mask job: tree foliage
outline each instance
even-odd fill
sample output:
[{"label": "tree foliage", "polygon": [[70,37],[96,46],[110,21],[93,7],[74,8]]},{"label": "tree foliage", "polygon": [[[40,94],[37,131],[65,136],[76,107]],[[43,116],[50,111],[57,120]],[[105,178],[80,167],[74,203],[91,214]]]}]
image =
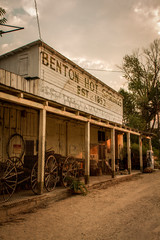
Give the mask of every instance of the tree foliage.
[{"label": "tree foliage", "polygon": [[[124,116],[127,120],[127,123],[135,125],[134,118],[140,126],[145,130],[153,130],[154,125],[156,116],[160,111],[160,40],[158,39],[151,43],[148,49],[142,49],[142,51],[137,50],[131,55],[126,55],[123,59],[123,63],[121,68],[124,74],[125,79],[127,79],[128,83],[128,92],[121,89],[120,92],[124,97]],[[150,123],[152,121],[153,124],[150,128]]]},{"label": "tree foliage", "polygon": [[140,113],[136,107],[136,98],[135,100],[134,95],[123,89],[120,89],[119,92],[123,97],[124,98],[123,103],[124,101],[123,108],[123,118],[124,124],[137,129],[145,130],[146,125],[146,121],[143,119],[142,118]]},{"label": "tree foliage", "polygon": [[7,22],[7,20],[4,16],[6,13],[5,9],[4,9],[0,7],[0,24],[3,24]]}]

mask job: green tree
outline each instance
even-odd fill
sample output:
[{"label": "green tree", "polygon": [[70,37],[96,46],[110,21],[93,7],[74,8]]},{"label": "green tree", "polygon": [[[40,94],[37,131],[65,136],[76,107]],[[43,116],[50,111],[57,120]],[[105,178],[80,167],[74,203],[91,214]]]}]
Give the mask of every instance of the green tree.
[{"label": "green tree", "polygon": [[123,107],[123,118],[124,124],[137,129],[145,130],[146,122],[142,118],[140,113],[136,107],[136,100],[133,94],[121,88],[119,91],[119,92],[123,97],[124,98],[123,101],[124,102]]},{"label": "green tree", "polygon": [[0,24],[3,24],[7,22],[7,20],[4,16],[6,13],[5,9],[4,9],[0,7]]},{"label": "green tree", "polygon": [[[131,55],[126,55],[123,59],[123,63],[121,68],[124,74],[124,76],[128,81],[128,100],[132,100],[132,105],[135,105],[130,114],[128,112],[128,120],[131,122],[130,115],[137,117],[143,121],[139,121],[145,123],[144,130],[153,130],[156,117],[160,110],[160,40],[158,39],[151,43],[148,49],[142,49],[142,51],[138,50]],[[153,124],[150,128],[150,124],[153,119]],[[124,100],[124,109],[126,108]]]}]

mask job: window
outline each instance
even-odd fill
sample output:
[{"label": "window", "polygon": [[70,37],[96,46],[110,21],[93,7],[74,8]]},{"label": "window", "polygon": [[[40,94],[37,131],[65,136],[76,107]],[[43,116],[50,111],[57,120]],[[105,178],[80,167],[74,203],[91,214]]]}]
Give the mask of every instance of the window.
[{"label": "window", "polygon": [[105,132],[103,131],[98,131],[98,142],[104,142],[105,140]]},{"label": "window", "polygon": [[34,140],[26,140],[25,145],[26,145],[25,148],[26,146],[26,151],[25,151],[27,156],[33,156],[34,154]]}]

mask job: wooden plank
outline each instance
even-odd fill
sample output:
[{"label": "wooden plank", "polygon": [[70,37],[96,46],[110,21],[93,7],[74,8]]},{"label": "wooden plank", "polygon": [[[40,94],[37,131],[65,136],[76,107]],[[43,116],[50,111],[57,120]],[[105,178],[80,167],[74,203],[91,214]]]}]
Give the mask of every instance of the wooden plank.
[{"label": "wooden plank", "polygon": [[22,117],[24,116],[21,116],[21,131],[23,136],[26,136],[27,134],[27,129],[26,131],[27,125],[26,123],[27,119],[27,114],[26,112],[26,116]]},{"label": "wooden plank", "polygon": [[95,120],[86,118],[87,117],[80,116],[73,113],[72,113],[58,109],[48,106],[43,107],[45,106],[43,104],[37,103],[36,102],[24,99],[4,93],[0,92],[0,98],[8,101],[15,102],[19,104],[28,106],[33,107],[38,109],[42,109],[44,108],[49,112],[57,114],[62,116],[67,117],[78,120],[85,122],[89,121],[90,123],[98,126],[102,126],[108,128],[116,128],[114,129],[123,132],[130,132],[131,134],[138,135],[139,137],[140,133],[139,132],[135,132],[124,128],[118,127],[116,127],[112,125],[101,122],[99,122]]},{"label": "wooden plank", "polygon": [[0,69],[0,83],[5,84],[6,75],[6,71],[2,69]]},{"label": "wooden plank", "polygon": [[22,90],[22,77],[18,75],[17,78],[17,89]]},{"label": "wooden plank", "polygon": [[112,178],[116,177],[115,176],[115,129],[113,129],[115,128],[111,129],[111,149],[112,161],[112,165],[111,163],[112,167]]},{"label": "wooden plank", "polygon": [[16,96],[11,95],[6,93],[0,92],[0,99],[2,99],[10,102],[14,102],[21,105],[25,105],[31,107],[39,109],[43,109],[44,107],[44,105],[36,102],[33,102],[33,101],[21,98],[19,98]]},{"label": "wooden plank", "polygon": [[21,90],[24,91],[25,91],[25,79],[23,78],[21,78]]},{"label": "wooden plank", "polygon": [[6,85],[11,86],[11,73],[7,71],[6,72],[6,79],[5,83]]},{"label": "wooden plank", "polygon": [[34,80],[30,80],[29,83],[29,92],[33,94],[34,92],[33,93]]},{"label": "wooden plank", "polygon": [[10,77],[11,75],[11,87],[16,88],[17,88],[17,75],[13,73],[11,73]]},{"label": "wooden plank", "polygon": [[26,125],[26,134],[27,136],[31,136],[31,113],[29,112],[27,112]]},{"label": "wooden plank", "polygon": [[73,113],[67,112],[68,111],[63,111],[59,109],[54,108],[49,106],[45,106],[45,109],[49,112],[61,115],[67,117],[75,119],[86,122],[88,121],[88,119],[82,116],[78,116]]},{"label": "wooden plank", "polygon": [[3,139],[2,143],[3,141],[2,146],[3,158],[4,162],[7,158],[8,159],[6,148],[6,147],[8,143],[9,138],[11,134],[10,133],[10,129],[9,128],[5,128],[4,126],[3,131]]},{"label": "wooden plank", "polygon": [[34,113],[30,113],[30,126],[29,124],[30,128],[30,136],[32,136],[33,138],[34,134],[34,118],[35,114]]},{"label": "wooden plank", "polygon": [[88,122],[90,121],[86,122],[85,127],[85,183],[87,184],[89,183],[90,169],[90,122]]},{"label": "wooden plank", "polygon": [[34,131],[33,136],[37,138],[38,134],[38,113],[37,111],[34,115],[34,120],[33,118],[34,122],[33,125],[34,123],[34,128],[33,129]]},{"label": "wooden plank", "polygon": [[128,171],[130,175],[131,173],[131,147],[130,138],[130,134],[128,131],[127,136],[127,148],[128,162]]},{"label": "wooden plank", "polygon": [[19,132],[21,128],[21,112],[18,108],[16,111],[17,120],[16,123],[16,127],[18,131]]},{"label": "wooden plank", "polygon": [[10,114],[9,109],[10,108],[6,107],[4,109],[4,124],[5,128],[10,128]]},{"label": "wooden plank", "polygon": [[10,111],[10,128],[12,129],[16,129],[16,120],[17,122],[16,116],[17,118],[16,113],[16,109],[15,108],[11,108]]},{"label": "wooden plank", "polygon": [[28,92],[29,92],[29,88],[30,80],[28,80],[24,79],[25,83],[25,91]]},{"label": "wooden plank", "polygon": [[45,157],[45,148],[46,132],[46,110],[40,110],[39,125],[39,140],[38,157],[38,182],[39,194],[41,194],[43,193],[44,179],[44,173]]},{"label": "wooden plank", "polygon": [[38,95],[38,91],[39,79],[35,79],[37,80],[34,80],[33,90],[33,94]]}]

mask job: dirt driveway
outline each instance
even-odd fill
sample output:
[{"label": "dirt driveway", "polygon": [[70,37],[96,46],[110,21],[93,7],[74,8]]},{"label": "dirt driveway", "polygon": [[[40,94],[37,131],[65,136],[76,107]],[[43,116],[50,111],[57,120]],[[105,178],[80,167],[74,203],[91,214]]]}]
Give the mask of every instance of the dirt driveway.
[{"label": "dirt driveway", "polygon": [[12,222],[6,223],[0,227],[0,240],[59,240],[115,240],[119,239],[124,240],[130,240],[134,239],[139,240],[144,240],[160,239],[160,171],[150,174],[145,174],[135,177],[133,180],[120,183],[104,189],[94,189],[86,196],[76,196],[51,204],[44,208],[31,213],[20,215]]}]

